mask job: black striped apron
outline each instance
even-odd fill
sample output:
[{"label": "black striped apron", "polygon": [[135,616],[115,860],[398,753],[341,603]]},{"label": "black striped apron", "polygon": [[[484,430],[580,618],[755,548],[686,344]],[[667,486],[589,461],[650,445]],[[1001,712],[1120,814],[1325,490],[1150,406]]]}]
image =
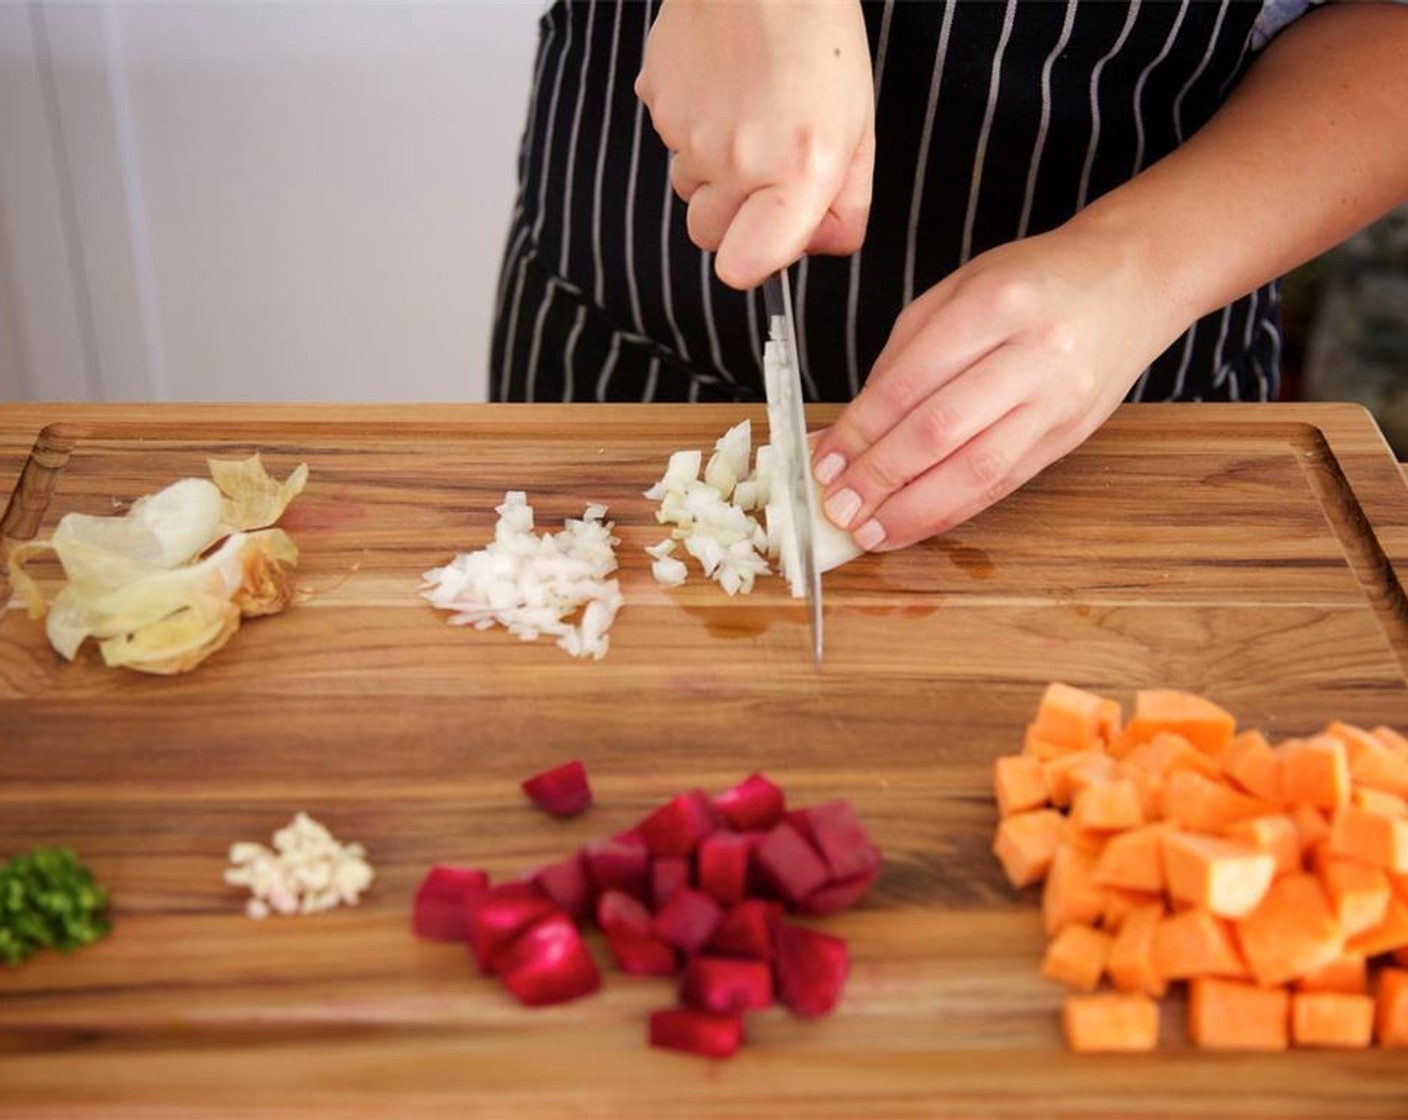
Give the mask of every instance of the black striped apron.
[{"label": "black striped apron", "polygon": [[[1212,115],[1253,58],[1253,36],[1262,4],[1204,0],[1011,0],[911,3],[864,4],[877,92],[877,152],[872,209],[864,249],[849,258],[805,257],[793,271],[800,351],[810,400],[844,401],[855,395],[903,306],[970,258],[1001,243],[1051,229],[1177,146]],[[733,292],[712,275],[712,257],[688,241],[683,206],[669,186],[667,153],[632,89],[657,3],[562,0],[543,14],[527,122],[519,155],[519,190],[503,261],[490,358],[490,395],[497,400],[749,401],[762,399],[762,295]],[[1279,290],[1271,283],[1198,321],[1140,376],[1129,396],[1146,400],[1269,400],[1278,392]]]}]

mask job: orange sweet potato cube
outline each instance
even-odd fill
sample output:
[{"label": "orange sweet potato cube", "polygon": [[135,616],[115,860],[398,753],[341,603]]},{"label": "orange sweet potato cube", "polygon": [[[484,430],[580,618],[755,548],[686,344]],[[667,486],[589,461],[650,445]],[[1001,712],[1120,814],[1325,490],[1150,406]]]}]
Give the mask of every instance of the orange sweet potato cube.
[{"label": "orange sweet potato cube", "polygon": [[1083,749],[1095,746],[1101,742],[1102,710],[1103,699],[1097,694],[1057,682],[1048,685],[1039,702],[1037,714],[1033,725],[1040,737],[1049,742]]},{"label": "orange sweet potato cube", "polygon": [[1188,1003],[1188,1028],[1190,1040],[1195,1046],[1206,1049],[1260,1051],[1279,1051],[1289,1048],[1289,994],[1284,988],[1267,988],[1241,981],[1204,977],[1190,981]]},{"label": "orange sweet potato cube", "polygon": [[1020,812],[1041,808],[1047,804],[1048,797],[1045,777],[1041,763],[1030,756],[1010,755],[1000,757],[996,760],[994,768],[994,787],[1000,815],[1004,817]]},{"label": "orange sweet potato cube", "polygon": [[1138,789],[1133,781],[1128,779],[1115,779],[1104,783],[1087,787],[1076,792],[1072,802],[1071,821],[1077,828],[1097,831],[1120,831],[1138,827],[1144,820]]},{"label": "orange sweet potato cube", "polygon": [[1379,972],[1376,1005],[1375,1033],[1378,1045],[1384,1048],[1408,1049],[1408,969],[1385,968]]},{"label": "orange sweet potato cube", "polygon": [[1175,900],[1203,908],[1220,917],[1239,918],[1251,913],[1265,897],[1276,871],[1276,857],[1271,853],[1237,840],[1197,833],[1167,830],[1162,835],[1164,870],[1168,893]]},{"label": "orange sweet potato cube", "polygon": [[1253,978],[1260,984],[1268,987],[1292,981],[1317,971],[1345,952],[1345,940],[1317,876],[1306,873],[1284,875],[1274,881],[1257,909],[1236,923],[1237,940]]},{"label": "orange sweet potato cube", "polygon": [[1286,742],[1281,748],[1284,764],[1283,772],[1286,801],[1292,805],[1303,804],[1332,811],[1350,800],[1351,786],[1347,755],[1343,741],[1330,736],[1320,735],[1309,739]]},{"label": "orange sweet potato cube", "polygon": [[1371,996],[1329,992],[1301,992],[1292,995],[1291,1006],[1292,1038],[1296,1046],[1347,1049],[1364,1049],[1370,1045],[1374,1033],[1375,1001]]},{"label": "orange sweet potato cube", "polygon": [[1347,951],[1319,970],[1299,979],[1295,983],[1296,990],[1310,992],[1319,991],[1358,995],[1368,994],[1368,975],[1367,960],[1363,953]]},{"label": "orange sweet potato cube", "polygon": [[1151,1051],[1157,1047],[1159,1022],[1158,1007],[1154,1000],[1142,995],[1104,992],[1087,995],[1068,995],[1063,1004],[1062,1015],[1063,1029],[1068,1045],[1077,1052],[1116,1052]]},{"label": "orange sweet potato cube", "polygon": [[1039,882],[1048,874],[1066,826],[1065,817],[1055,809],[1038,809],[1005,817],[1000,821],[993,844],[993,850],[1013,886],[1020,888]]},{"label": "orange sweet potato cube", "polygon": [[1081,991],[1094,991],[1104,974],[1114,939],[1111,934],[1082,925],[1066,925],[1049,943],[1043,961],[1043,976]]},{"label": "orange sweet potato cube", "polygon": [[1125,918],[1115,936],[1105,967],[1112,983],[1118,990],[1162,997],[1167,989],[1167,981],[1158,971],[1155,965],[1155,938],[1165,910],[1161,902],[1155,902],[1133,909]]},{"label": "orange sweet potato cube", "polygon": [[1351,859],[1329,857],[1320,862],[1317,870],[1336,919],[1345,937],[1351,938],[1381,925],[1387,915],[1390,893],[1388,878],[1383,871]]}]

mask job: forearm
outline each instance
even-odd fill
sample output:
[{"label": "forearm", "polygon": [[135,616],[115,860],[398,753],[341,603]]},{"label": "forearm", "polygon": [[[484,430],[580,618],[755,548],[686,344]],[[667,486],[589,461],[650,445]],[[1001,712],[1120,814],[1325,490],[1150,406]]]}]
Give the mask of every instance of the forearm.
[{"label": "forearm", "polygon": [[1337,4],[1307,15],[1272,42],[1219,112],[1182,147],[1077,215],[1070,225],[1117,237],[1161,282],[1169,310],[1186,323],[1229,302],[1329,248],[1408,198],[1408,6],[1389,4]]}]

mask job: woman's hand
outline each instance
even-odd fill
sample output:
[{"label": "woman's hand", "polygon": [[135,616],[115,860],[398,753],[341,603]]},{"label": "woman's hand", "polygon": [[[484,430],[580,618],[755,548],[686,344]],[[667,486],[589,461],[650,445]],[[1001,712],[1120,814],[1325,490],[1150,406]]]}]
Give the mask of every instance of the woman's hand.
[{"label": "woman's hand", "polygon": [[701,248],[715,251],[718,278],[735,288],[749,289],[805,252],[847,255],[861,246],[869,211],[874,157],[873,83],[865,27],[858,0],[734,0],[666,0],[648,37],[643,66],[635,87],[665,145],[672,151],[671,184],[688,206],[689,237]]},{"label": "woman's hand", "polygon": [[861,392],[819,441],[812,461],[827,515],[867,550],[896,549],[948,530],[995,503],[1087,438],[1113,411],[1145,367],[1175,339],[1188,322],[1142,261],[1138,240],[1084,227],[1079,217],[1061,229],[991,250],[957,271],[905,308]]}]

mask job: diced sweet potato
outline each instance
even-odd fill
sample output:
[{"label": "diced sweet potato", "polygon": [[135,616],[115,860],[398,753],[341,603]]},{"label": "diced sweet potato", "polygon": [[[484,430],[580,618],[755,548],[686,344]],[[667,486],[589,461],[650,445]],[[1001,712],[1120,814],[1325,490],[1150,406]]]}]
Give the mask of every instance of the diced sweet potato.
[{"label": "diced sweet potato", "polygon": [[1346,939],[1379,927],[1386,917],[1390,896],[1389,882],[1384,872],[1353,859],[1328,858],[1319,862],[1318,873],[1337,921]]},{"label": "diced sweet potato", "polygon": [[1121,704],[1116,700],[1108,698],[1101,698],[1098,710],[1097,732],[1100,739],[1107,748],[1119,738],[1123,725],[1123,713]]},{"label": "diced sweet potato", "polygon": [[1222,760],[1224,772],[1246,792],[1271,803],[1280,804],[1285,802],[1284,766],[1283,757],[1273,749],[1261,732],[1250,729],[1237,735]]},{"label": "diced sweet potato", "polygon": [[1357,859],[1372,866],[1400,873],[1408,873],[1408,819],[1375,812],[1351,804],[1342,806],[1335,814],[1328,843],[1331,853]]},{"label": "diced sweet potato", "polygon": [[1229,785],[1188,770],[1178,770],[1170,774],[1166,780],[1163,802],[1163,815],[1168,821],[1188,830],[1213,833],[1219,832],[1235,822],[1272,814],[1278,811],[1277,806],[1241,792]]},{"label": "diced sweet potato", "polygon": [[993,850],[1013,886],[1020,888],[1042,881],[1048,873],[1065,829],[1065,817],[1055,809],[1039,809],[1006,817],[1000,822],[993,845]]},{"label": "diced sweet potato", "polygon": [[1102,928],[1112,932],[1120,930],[1130,915],[1137,910],[1153,905],[1163,909],[1164,897],[1162,892],[1131,890],[1115,887],[1101,887],[1104,897],[1104,904],[1099,922]]},{"label": "diced sweet potato", "polygon": [[1057,682],[1052,682],[1047,687],[1039,703],[1034,726],[1042,738],[1052,743],[1081,748],[1093,747],[1101,741],[1102,711],[1102,698],[1094,693]]},{"label": "diced sweet potato", "polygon": [[1110,781],[1115,777],[1116,760],[1095,749],[1065,754],[1042,764],[1050,803],[1060,808],[1068,808],[1079,791]]},{"label": "diced sweet potato", "polygon": [[1167,830],[1162,837],[1165,878],[1170,896],[1221,917],[1240,918],[1252,912],[1264,898],[1275,874],[1276,860],[1272,854],[1240,841],[1202,834]]},{"label": "diced sweet potato", "polygon": [[1371,729],[1371,733],[1380,743],[1399,754],[1408,755],[1408,739],[1394,729],[1386,726],[1380,725]]},{"label": "diced sweet potato", "polygon": [[1358,934],[1347,942],[1347,948],[1361,952],[1371,958],[1380,954],[1393,952],[1408,946],[1408,903],[1391,893],[1383,921],[1376,927]]},{"label": "diced sweet potato", "polygon": [[1099,886],[1151,892],[1163,891],[1165,885],[1161,838],[1166,829],[1161,823],[1133,829],[1110,838],[1100,853],[1096,866],[1095,881]]},{"label": "diced sweet potato", "polygon": [[1363,1049],[1370,1045],[1374,1028],[1375,1002],[1370,996],[1329,992],[1302,992],[1293,995],[1291,1005],[1292,1038],[1296,1046],[1345,1049]]},{"label": "diced sweet potato", "polygon": [[1081,991],[1094,991],[1103,976],[1114,938],[1108,933],[1081,925],[1067,925],[1048,944],[1043,963],[1043,976]]},{"label": "diced sweet potato", "polygon": [[995,765],[995,792],[1000,815],[1004,817],[1046,806],[1048,798],[1046,782],[1041,763],[1030,756],[1013,755],[997,758]]},{"label": "diced sweet potato", "polygon": [[1294,820],[1289,814],[1275,814],[1232,823],[1224,831],[1225,835],[1270,853],[1275,859],[1277,875],[1298,871],[1302,869],[1302,856],[1299,833]]},{"label": "diced sweet potato", "polygon": [[1180,769],[1192,770],[1214,779],[1221,775],[1221,767],[1217,760],[1200,750],[1180,735],[1168,732],[1160,732],[1147,742],[1140,745],[1130,752],[1127,762],[1150,774],[1163,776]]},{"label": "diced sweet potato", "polygon": [[1296,991],[1313,992],[1335,992],[1354,995],[1366,994],[1368,990],[1368,977],[1367,960],[1363,953],[1347,951],[1339,957],[1322,968],[1296,981],[1295,985]]},{"label": "diced sweet potato", "polygon": [[1236,924],[1237,939],[1253,978],[1264,986],[1278,985],[1306,976],[1317,971],[1342,954],[1345,948],[1344,938],[1318,879],[1310,874],[1297,872],[1275,880],[1257,909]]},{"label": "diced sweet potato", "polygon": [[1349,801],[1351,786],[1346,750],[1342,741],[1331,736],[1322,735],[1303,740],[1289,741],[1281,746],[1286,801],[1291,805],[1304,804],[1327,810],[1333,810]]},{"label": "diced sweet potato", "polygon": [[1094,882],[1095,857],[1067,843],[1058,846],[1044,886],[1042,903],[1045,928],[1048,936],[1054,936],[1070,924],[1093,925],[1102,913],[1104,902],[1103,893]]},{"label": "diced sweet potato", "polygon": [[1086,748],[1069,746],[1051,742],[1043,737],[1039,728],[1032,724],[1027,727],[1021,754],[1025,757],[1030,757],[1040,761],[1048,761],[1066,754],[1075,753]]},{"label": "diced sweet potato", "polygon": [[1120,925],[1107,959],[1106,969],[1114,986],[1121,991],[1160,997],[1166,992],[1167,982],[1155,967],[1155,938],[1165,910],[1160,901],[1131,910]]},{"label": "diced sweet potato", "polygon": [[1355,785],[1392,794],[1400,798],[1408,798],[1408,753],[1401,753],[1384,743],[1374,734],[1349,724],[1333,723],[1326,728],[1326,734],[1339,738],[1345,744],[1351,779]]},{"label": "diced sweet potato", "polygon": [[1239,955],[1226,925],[1206,910],[1188,909],[1161,919],[1155,932],[1153,966],[1157,974],[1166,980],[1188,979],[1203,976],[1240,977],[1246,975],[1246,965]]},{"label": "diced sweet potato", "polygon": [[1199,1048],[1220,1050],[1279,1051],[1289,1047],[1289,993],[1283,988],[1266,988],[1242,981],[1203,977],[1190,982],[1188,1004],[1188,1028],[1190,1041]]},{"label": "diced sweet potato", "polygon": [[1392,817],[1408,817],[1408,802],[1399,796],[1366,786],[1356,786],[1352,795],[1353,804],[1364,810]]},{"label": "diced sweet potato", "polygon": [[1219,757],[1230,744],[1235,732],[1235,721],[1232,715],[1211,701],[1197,694],[1174,690],[1142,690],[1137,692],[1133,714],[1128,726],[1140,738],[1147,740],[1162,730],[1180,735],[1211,756]]},{"label": "diced sweet potato", "polygon": [[1063,1003],[1062,1017],[1064,1033],[1069,1047],[1078,1052],[1124,1052],[1153,1050],[1157,1047],[1159,1019],[1157,1003],[1144,995],[1119,993],[1068,996]]},{"label": "diced sweet potato", "polygon": [[1380,1048],[1408,1049],[1408,969],[1386,968],[1380,971],[1378,978],[1378,993],[1376,999],[1375,1036]]},{"label": "diced sweet potato", "polygon": [[1293,807],[1289,814],[1297,830],[1303,855],[1313,852],[1318,847],[1328,841],[1331,829],[1327,816],[1319,810],[1307,805]]},{"label": "diced sweet potato", "polygon": [[1098,831],[1118,831],[1134,828],[1144,823],[1138,790],[1133,781],[1126,779],[1117,779],[1079,790],[1072,800],[1071,821],[1079,828]]}]

